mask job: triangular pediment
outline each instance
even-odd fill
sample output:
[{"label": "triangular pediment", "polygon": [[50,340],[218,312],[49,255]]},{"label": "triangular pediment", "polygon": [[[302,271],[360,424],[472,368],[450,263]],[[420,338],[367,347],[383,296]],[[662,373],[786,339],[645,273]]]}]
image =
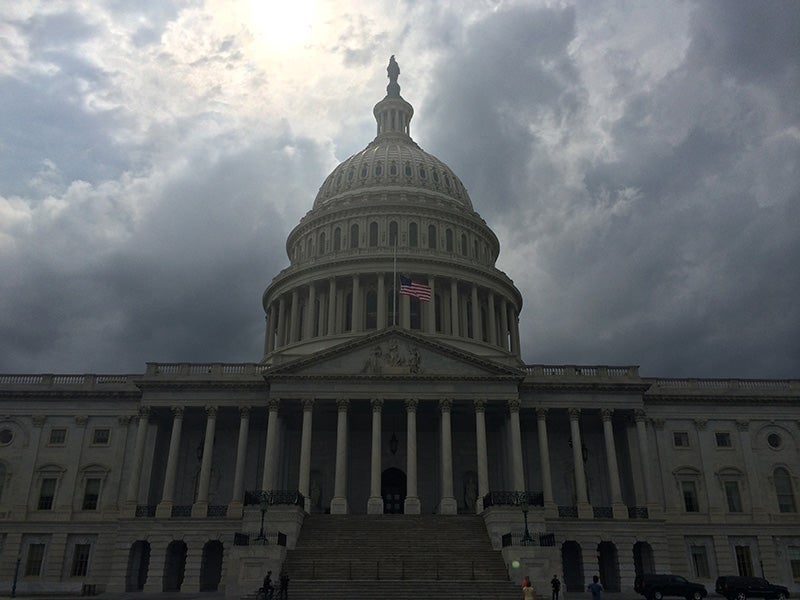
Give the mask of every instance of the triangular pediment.
[{"label": "triangular pediment", "polygon": [[269,369],[264,374],[267,379],[298,376],[313,377],[416,378],[420,379],[459,378],[524,378],[521,370],[486,359],[399,328],[391,328],[373,334],[369,334],[308,356]]}]

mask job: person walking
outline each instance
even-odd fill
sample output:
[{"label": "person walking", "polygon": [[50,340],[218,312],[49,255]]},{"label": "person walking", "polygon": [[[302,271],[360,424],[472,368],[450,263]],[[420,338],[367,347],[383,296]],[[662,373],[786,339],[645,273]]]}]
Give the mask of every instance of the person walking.
[{"label": "person walking", "polygon": [[523,585],[522,589],[523,595],[523,600],[536,600],[536,596],[535,591],[528,576],[523,579]]},{"label": "person walking", "polygon": [[557,574],[554,574],[551,580],[552,596],[552,600],[559,600],[559,595],[561,586],[561,582],[559,579]]},{"label": "person walking", "polygon": [[591,592],[592,600],[601,600],[601,596],[603,591],[603,587],[599,582],[599,578],[596,574],[593,578],[593,582],[587,585],[587,590]]}]

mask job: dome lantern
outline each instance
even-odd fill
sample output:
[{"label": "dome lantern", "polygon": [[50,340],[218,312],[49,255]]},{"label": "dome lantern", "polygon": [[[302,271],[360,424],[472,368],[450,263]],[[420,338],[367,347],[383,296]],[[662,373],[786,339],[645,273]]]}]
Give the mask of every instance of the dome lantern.
[{"label": "dome lantern", "polygon": [[400,96],[400,87],[397,81],[400,71],[399,66],[395,58],[392,54],[387,67],[387,75],[390,81],[387,87],[387,96],[375,105],[373,112],[377,122],[377,136],[396,135],[410,137],[410,121],[413,116],[413,107]]}]

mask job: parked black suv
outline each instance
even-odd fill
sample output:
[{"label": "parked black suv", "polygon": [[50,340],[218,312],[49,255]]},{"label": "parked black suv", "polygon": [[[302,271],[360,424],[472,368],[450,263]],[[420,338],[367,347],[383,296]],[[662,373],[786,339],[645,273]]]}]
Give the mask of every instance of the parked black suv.
[{"label": "parked black suv", "polygon": [[769,583],[766,579],[755,577],[733,576],[725,576],[717,578],[715,588],[716,592],[729,600],[744,600],[749,597],[784,600],[789,597],[789,592],[786,587]]},{"label": "parked black suv", "polygon": [[634,588],[636,592],[644,596],[650,600],[662,600],[663,597],[670,596],[677,596],[685,598],[688,600],[700,600],[708,595],[706,589],[702,584],[690,582],[683,577],[671,574],[644,574],[646,575],[637,576],[634,583]]}]

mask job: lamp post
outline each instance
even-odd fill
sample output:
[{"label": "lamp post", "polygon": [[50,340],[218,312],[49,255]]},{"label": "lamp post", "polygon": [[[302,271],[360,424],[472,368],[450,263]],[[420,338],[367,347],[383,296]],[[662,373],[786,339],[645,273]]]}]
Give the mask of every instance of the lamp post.
[{"label": "lamp post", "polygon": [[525,527],[523,537],[520,543],[525,546],[532,545],[534,541],[529,531],[528,524],[528,514],[529,508],[528,497],[527,492],[523,492],[521,506],[524,518]]},{"label": "lamp post", "polygon": [[269,493],[265,491],[261,491],[259,495],[259,501],[261,514],[261,518],[260,529],[259,534],[257,538],[262,544],[266,544],[266,539],[264,531],[264,525],[265,515],[268,509],[269,505]]}]

